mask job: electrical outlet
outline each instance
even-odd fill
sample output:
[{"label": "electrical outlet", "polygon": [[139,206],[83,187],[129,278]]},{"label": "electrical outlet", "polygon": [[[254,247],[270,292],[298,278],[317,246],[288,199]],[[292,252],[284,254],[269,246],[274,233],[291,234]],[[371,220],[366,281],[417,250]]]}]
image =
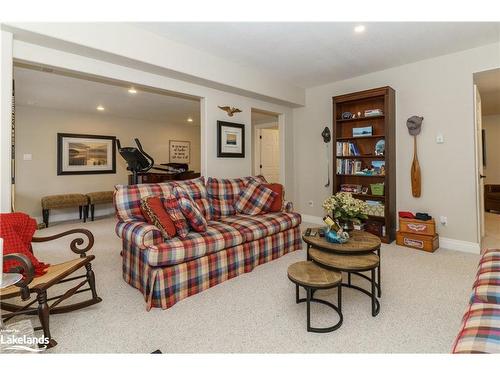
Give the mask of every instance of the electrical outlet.
[{"label": "electrical outlet", "polygon": [[447,224],[447,217],[445,216],[440,216],[439,218],[441,225],[446,226]]},{"label": "electrical outlet", "polygon": [[32,154],[23,154],[23,160],[28,161],[32,160]]},{"label": "electrical outlet", "polygon": [[439,144],[443,144],[445,142],[444,137],[444,135],[442,134],[438,134],[436,137],[436,143]]},{"label": "electrical outlet", "polygon": [[313,207],[314,205],[314,203],[311,199],[309,202],[308,200],[308,205],[309,207]]}]

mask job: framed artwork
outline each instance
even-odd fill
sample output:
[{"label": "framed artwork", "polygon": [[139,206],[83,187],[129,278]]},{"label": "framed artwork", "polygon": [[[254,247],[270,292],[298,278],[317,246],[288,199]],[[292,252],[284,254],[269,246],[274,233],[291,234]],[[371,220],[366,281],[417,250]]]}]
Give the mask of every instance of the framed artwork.
[{"label": "framed artwork", "polygon": [[190,141],[185,141],[169,140],[169,163],[181,163],[190,164]]},{"label": "framed artwork", "polygon": [[217,121],[217,157],[224,157],[245,158],[245,133],[244,124],[240,124],[221,121]]},{"label": "framed artwork", "polygon": [[57,133],[57,175],[101,174],[109,174],[116,173],[116,137],[112,136],[88,135],[79,134]]}]

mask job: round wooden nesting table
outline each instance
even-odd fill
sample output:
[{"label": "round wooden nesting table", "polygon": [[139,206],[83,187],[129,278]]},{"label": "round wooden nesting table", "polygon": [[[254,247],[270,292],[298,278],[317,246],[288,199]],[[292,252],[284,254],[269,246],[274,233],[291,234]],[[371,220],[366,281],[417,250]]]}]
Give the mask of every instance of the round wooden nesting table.
[{"label": "round wooden nesting table", "polygon": [[[379,264],[376,269],[377,278],[376,283],[377,295],[380,299],[382,293],[381,286],[381,256],[380,252],[381,248],[381,242],[380,238],[370,233],[358,230],[354,230],[350,235],[349,241],[343,244],[330,243],[324,237],[316,236],[307,236],[303,235],[302,239],[307,244],[307,260],[311,260],[309,253],[309,249],[314,248],[327,252],[331,252],[336,254],[357,255],[371,253],[376,253],[379,258]],[[348,284],[351,284],[351,273],[348,272]],[[316,230],[321,229],[318,226]]]},{"label": "round wooden nesting table", "polygon": [[[343,317],[341,310],[342,273],[323,268],[311,261],[301,261],[290,265],[287,272],[289,279],[296,285],[296,304],[306,302],[307,310],[307,331],[312,332],[323,333],[335,331],[342,325]],[[323,328],[316,328],[311,326],[310,302],[319,303],[328,306],[337,312],[339,319],[335,325]],[[316,290],[321,289],[332,289],[337,287],[338,293],[338,299],[337,306],[330,302],[316,298],[313,295]],[[306,292],[306,298],[299,298],[299,287],[303,287]]]},{"label": "round wooden nesting table", "polygon": [[[372,316],[376,316],[380,310],[380,304],[376,297],[381,297],[380,264],[380,252],[381,242],[378,237],[369,233],[355,230],[353,231],[349,240],[343,244],[337,244],[328,242],[324,237],[316,236],[302,236],[307,245],[307,260],[312,260],[325,268],[341,272],[346,272],[348,276],[347,283],[342,284],[343,286],[355,289],[367,295],[371,298],[372,306]],[[356,275],[369,281],[371,285],[371,292],[352,283],[351,278],[352,274]],[[370,277],[362,273],[368,271],[371,273]]]},{"label": "round wooden nesting table", "polygon": [[[380,238],[370,233],[358,230],[354,230],[350,235],[349,241],[343,244],[331,243],[326,240],[325,237],[315,236],[303,236],[303,239],[309,247],[317,248],[326,251],[330,251],[335,253],[356,254],[368,253],[380,250],[381,242]],[[316,228],[318,231],[320,228]]]}]

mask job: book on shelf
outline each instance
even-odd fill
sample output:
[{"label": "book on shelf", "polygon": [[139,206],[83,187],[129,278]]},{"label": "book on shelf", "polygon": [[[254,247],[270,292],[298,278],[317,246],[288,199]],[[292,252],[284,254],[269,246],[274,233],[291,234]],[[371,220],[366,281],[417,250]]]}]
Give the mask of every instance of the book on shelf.
[{"label": "book on shelf", "polygon": [[340,187],[340,191],[343,192],[347,192],[357,194],[361,194],[362,192],[362,185],[352,184],[341,184]]},{"label": "book on shelf", "polygon": [[355,174],[361,172],[362,168],[362,163],[360,160],[342,159],[337,159],[337,174]]},{"label": "book on shelf", "polygon": [[337,142],[337,146],[336,151],[337,149],[336,155],[339,156],[358,156],[360,155],[360,151],[356,143],[352,142]]}]

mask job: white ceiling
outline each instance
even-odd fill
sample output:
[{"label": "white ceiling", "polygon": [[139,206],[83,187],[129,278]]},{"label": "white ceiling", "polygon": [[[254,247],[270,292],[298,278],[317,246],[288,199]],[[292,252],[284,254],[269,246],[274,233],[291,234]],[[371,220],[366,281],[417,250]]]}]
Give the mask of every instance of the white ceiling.
[{"label": "white ceiling", "polygon": [[310,87],[348,78],[428,58],[451,53],[499,41],[500,37],[500,23],[442,23],[408,23],[396,22],[364,23],[366,31],[358,35],[354,31],[354,23],[331,22],[327,23],[230,23],[210,22],[194,23],[182,22],[172,23],[163,22],[159,23],[135,23],[134,25],[170,39],[232,61],[241,65],[251,66],[301,87]]},{"label": "white ceiling", "polygon": [[[104,115],[108,115],[173,124],[200,125],[200,108],[198,100],[184,98],[151,92],[144,88],[136,87],[137,93],[133,95],[127,92],[131,85],[102,83],[94,80],[80,78],[38,70],[29,69],[16,66],[14,69],[16,105],[31,106]],[[101,105],[106,109],[103,111],[96,111],[97,105]],[[188,117],[192,118],[194,122],[187,122]]]},{"label": "white ceiling", "polygon": [[481,99],[481,105],[482,115],[496,115],[500,114],[500,69],[495,69],[475,74],[474,79],[480,93]]}]

